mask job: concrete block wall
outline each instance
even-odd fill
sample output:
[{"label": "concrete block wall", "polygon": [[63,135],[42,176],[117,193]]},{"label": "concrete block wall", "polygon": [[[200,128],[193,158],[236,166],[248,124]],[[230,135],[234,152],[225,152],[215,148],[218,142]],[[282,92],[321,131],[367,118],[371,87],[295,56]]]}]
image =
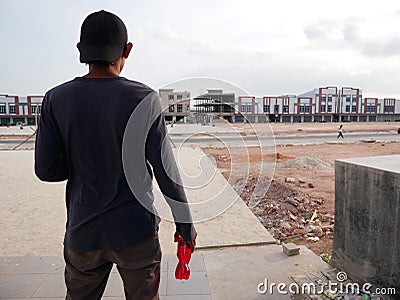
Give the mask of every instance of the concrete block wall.
[{"label": "concrete block wall", "polygon": [[337,160],[335,164],[335,228],[332,261],[334,266],[346,272],[350,278],[370,283],[377,287],[394,287],[400,293],[400,155],[371,157]]}]

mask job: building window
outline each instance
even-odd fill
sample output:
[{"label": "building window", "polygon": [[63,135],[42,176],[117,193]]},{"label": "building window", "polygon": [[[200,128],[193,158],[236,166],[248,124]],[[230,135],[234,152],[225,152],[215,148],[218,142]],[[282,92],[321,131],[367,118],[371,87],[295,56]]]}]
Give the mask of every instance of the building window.
[{"label": "building window", "polygon": [[353,103],[356,103],[357,101],[357,96],[353,95],[352,100]]},{"label": "building window", "polygon": [[394,106],[385,106],[384,112],[391,113],[395,112],[394,111]]},{"label": "building window", "polygon": [[310,106],[308,105],[300,105],[300,113],[309,113],[310,111]]},{"label": "building window", "polygon": [[274,105],[274,113],[277,114],[279,113],[279,105]]},{"label": "building window", "polygon": [[182,104],[177,104],[177,110],[178,114],[180,112],[182,112]]},{"label": "building window", "polygon": [[352,112],[354,112],[354,114],[357,110],[357,106],[354,106],[353,104],[352,108]]},{"label": "building window", "polygon": [[375,105],[367,105],[366,110],[367,113],[374,113],[375,111]]},{"label": "building window", "polygon": [[329,95],[328,98],[328,102],[332,102],[332,95]]},{"label": "building window", "polygon": [[289,111],[289,106],[288,105],[284,105],[283,107],[283,111],[284,113],[288,113]]},{"label": "building window", "polygon": [[252,105],[247,105],[247,112],[251,113],[252,111]]},{"label": "building window", "polygon": [[241,111],[242,113],[247,111],[247,105],[243,104],[241,106]]},{"label": "building window", "polygon": [[332,112],[332,105],[328,105],[328,112]]},{"label": "building window", "polygon": [[326,95],[323,95],[321,98],[322,102],[325,102],[326,100]]},{"label": "building window", "polygon": [[268,105],[264,105],[264,112],[269,113],[270,111],[270,106]]},{"label": "building window", "polygon": [[177,96],[177,100],[182,100],[183,96],[184,95],[178,94]]},{"label": "building window", "polygon": [[321,112],[324,112],[322,113],[326,112],[326,106],[324,105],[322,106],[321,107]]},{"label": "building window", "polygon": [[187,112],[190,112],[190,105],[187,105]]},{"label": "building window", "polygon": [[13,104],[9,104],[9,113],[11,114],[15,114],[16,112],[15,105]]},{"label": "building window", "polygon": [[5,104],[1,104],[0,107],[0,114],[6,114],[6,108]]},{"label": "building window", "polygon": [[41,112],[41,105],[35,106],[37,105],[33,105],[31,106],[32,114],[36,114],[36,107],[38,108],[38,113],[37,114],[40,114]]},{"label": "building window", "polygon": [[174,105],[169,105],[169,112],[174,112]]},{"label": "building window", "polygon": [[346,102],[350,102],[351,98],[351,96],[346,96]]},{"label": "building window", "polygon": [[350,105],[346,105],[345,112],[350,112]]},{"label": "building window", "polygon": [[168,100],[173,101],[174,100],[174,96],[175,95],[171,94],[169,95],[168,96]]}]

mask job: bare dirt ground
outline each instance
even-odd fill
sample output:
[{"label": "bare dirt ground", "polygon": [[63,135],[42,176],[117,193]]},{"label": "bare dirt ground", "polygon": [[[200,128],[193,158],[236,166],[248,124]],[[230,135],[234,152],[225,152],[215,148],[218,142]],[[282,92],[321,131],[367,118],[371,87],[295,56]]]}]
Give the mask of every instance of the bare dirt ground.
[{"label": "bare dirt ground", "polygon": [[[270,162],[271,157],[263,157],[259,147],[247,148],[247,153],[242,149],[212,148],[205,148],[204,151],[215,159],[218,167],[254,213],[264,225],[268,229],[273,233],[275,238],[286,242],[291,241],[306,246],[319,255],[331,255],[333,238],[334,210],[334,160],[345,158],[400,154],[400,143],[359,143],[357,144],[326,144],[302,146],[277,146],[276,151],[276,167],[272,178],[263,178],[265,188],[269,188],[264,197],[254,207],[254,202],[251,197],[259,176],[257,171],[259,162],[263,159]],[[232,178],[231,169],[232,159],[231,155],[235,155],[235,164],[242,162],[250,167],[250,174],[246,179],[245,185],[238,188],[243,178]]]}]

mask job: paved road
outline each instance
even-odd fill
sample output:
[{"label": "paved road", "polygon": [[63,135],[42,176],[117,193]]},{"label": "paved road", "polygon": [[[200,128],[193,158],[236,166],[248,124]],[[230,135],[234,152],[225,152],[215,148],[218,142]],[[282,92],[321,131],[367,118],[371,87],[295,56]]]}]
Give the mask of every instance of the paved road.
[{"label": "paved road", "polygon": [[345,134],[345,139],[337,139],[335,134],[296,135],[273,136],[264,136],[260,137],[252,136],[246,136],[242,137],[240,136],[222,135],[214,137],[203,136],[187,137],[177,136],[171,137],[176,146],[183,143],[194,144],[198,144],[200,143],[204,145],[217,146],[222,142],[231,147],[240,146],[256,146],[260,145],[265,146],[272,146],[274,143],[279,145],[286,144],[300,145],[305,144],[312,144],[335,143],[337,142],[352,143],[363,141],[371,141],[373,140],[381,142],[389,142],[391,141],[400,142],[400,135],[396,133],[385,132],[383,133],[351,133]]},{"label": "paved road", "polygon": [[[374,140],[380,142],[400,142],[400,134],[393,132],[382,132],[380,133],[346,133],[344,139],[337,139],[335,134],[294,135],[276,136],[263,136],[259,137],[253,136],[245,136],[221,134],[217,134],[214,136],[179,136],[173,135],[172,138],[173,143],[177,146],[183,143],[190,145],[193,144],[201,144],[204,146],[214,147],[219,146],[223,143],[227,146],[231,147],[252,146],[268,146],[287,144],[299,145],[306,144],[317,144],[341,142],[346,143],[353,143],[363,141],[370,141]],[[0,139],[0,149],[11,149],[23,141],[25,139]],[[33,147],[34,139],[29,139],[21,148]]]}]

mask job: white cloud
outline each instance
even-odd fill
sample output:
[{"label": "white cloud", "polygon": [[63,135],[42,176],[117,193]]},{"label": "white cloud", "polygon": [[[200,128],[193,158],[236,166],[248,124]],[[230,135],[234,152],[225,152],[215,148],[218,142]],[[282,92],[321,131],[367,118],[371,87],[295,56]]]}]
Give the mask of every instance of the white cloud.
[{"label": "white cloud", "polygon": [[312,41],[315,40],[321,40],[327,38],[328,35],[327,34],[324,28],[321,27],[317,25],[308,25],[304,30],[304,32],[308,39]]},{"label": "white cloud", "polygon": [[178,34],[167,25],[165,24],[153,22],[151,23],[147,23],[146,26],[149,30],[150,34],[154,35],[154,37],[159,38],[166,41],[174,41],[178,39],[179,38]]},{"label": "white cloud", "polygon": [[386,40],[382,40],[378,39],[370,41],[367,41],[363,42],[361,49],[362,49],[362,53],[367,56],[374,57],[386,57],[399,56],[400,54],[400,38],[399,36],[395,36]]},{"label": "white cloud", "polygon": [[357,26],[354,24],[345,24],[343,30],[343,36],[345,41],[348,42],[356,42],[359,38],[359,31],[358,26]]}]

